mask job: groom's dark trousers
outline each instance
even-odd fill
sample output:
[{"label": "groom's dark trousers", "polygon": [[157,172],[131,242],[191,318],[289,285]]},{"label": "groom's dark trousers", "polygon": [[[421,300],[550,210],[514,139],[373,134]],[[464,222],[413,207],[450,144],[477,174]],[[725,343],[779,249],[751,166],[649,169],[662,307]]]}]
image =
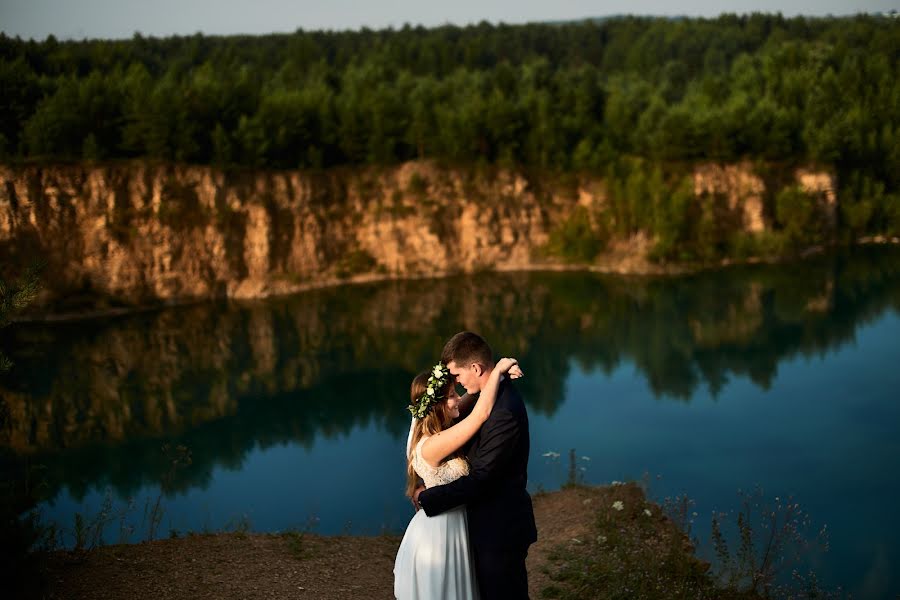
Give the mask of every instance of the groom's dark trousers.
[{"label": "groom's dark trousers", "polygon": [[527,577],[525,562],[529,545],[536,541],[537,535],[531,499],[526,490],[528,457],[530,447],[528,418],[522,398],[509,379],[501,382],[496,403],[488,419],[472,439],[466,450],[470,468],[470,474],[449,484],[424,490],[419,497],[419,502],[429,517],[463,504],[467,506],[469,537],[473,549],[477,581],[482,600],[520,600],[528,598]]}]

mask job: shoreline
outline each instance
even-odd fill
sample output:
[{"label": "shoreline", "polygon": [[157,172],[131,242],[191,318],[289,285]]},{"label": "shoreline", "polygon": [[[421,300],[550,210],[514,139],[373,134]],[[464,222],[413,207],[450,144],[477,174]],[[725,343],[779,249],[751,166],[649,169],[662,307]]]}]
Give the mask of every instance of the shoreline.
[{"label": "shoreline", "polygon": [[[292,296],[318,290],[365,284],[440,279],[464,275],[473,275],[483,271],[435,271],[435,272],[403,275],[376,273],[359,274],[341,278],[328,278],[317,281],[287,286],[278,285],[258,295],[250,297],[232,296],[217,296],[163,300],[157,303],[77,311],[43,312],[37,310],[31,314],[20,315],[12,319],[10,323],[65,323],[146,313],[173,308],[218,302],[233,303],[248,303]],[[690,264],[677,264],[655,265],[651,268],[620,268],[607,264],[583,264],[533,263],[527,266],[504,267],[499,266],[482,272],[506,273],[579,272],[623,277],[644,278],[671,278],[723,270],[739,266],[772,265],[799,262],[822,255],[841,247],[900,246],[900,237],[866,236],[847,246],[833,245],[810,248],[798,255],[770,259],[757,257],[740,260],[725,259],[717,264],[702,265]]]}]

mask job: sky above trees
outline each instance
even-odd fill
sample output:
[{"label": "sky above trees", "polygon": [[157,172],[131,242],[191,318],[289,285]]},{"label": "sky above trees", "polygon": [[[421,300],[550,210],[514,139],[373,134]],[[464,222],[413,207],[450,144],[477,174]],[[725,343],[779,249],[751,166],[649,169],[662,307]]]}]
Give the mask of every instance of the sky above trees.
[{"label": "sky above trees", "polygon": [[481,21],[515,23],[577,19],[622,14],[655,15],[676,15],[713,17],[723,13],[780,12],[786,16],[803,15],[848,15],[860,12],[886,12],[900,7],[895,0],[862,0],[855,2],[831,0],[684,0],[677,2],[658,0],[617,0],[601,2],[586,0],[560,0],[550,3],[543,0],[508,0],[501,2],[485,2],[481,0],[456,0],[452,2],[424,2],[420,0],[386,0],[379,2],[356,0],[257,0],[253,3],[242,0],[90,0],[0,0],[0,31],[11,37],[43,39],[51,34],[62,39],[103,38],[130,38],[136,31],[148,36],[184,35],[199,32],[214,35],[290,32],[300,29],[345,29],[401,27],[405,24],[435,26],[447,23],[463,25]]}]

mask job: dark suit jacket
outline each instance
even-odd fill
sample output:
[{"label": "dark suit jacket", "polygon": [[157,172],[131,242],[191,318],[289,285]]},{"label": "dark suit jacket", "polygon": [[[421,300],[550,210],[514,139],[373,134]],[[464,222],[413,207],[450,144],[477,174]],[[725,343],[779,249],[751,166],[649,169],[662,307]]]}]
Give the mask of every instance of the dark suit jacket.
[{"label": "dark suit jacket", "polygon": [[476,547],[526,547],[537,540],[537,535],[531,499],[526,490],[527,478],[527,466],[530,446],[528,418],[522,398],[509,380],[503,380],[500,385],[495,405],[488,419],[472,439],[466,453],[470,466],[470,474],[449,484],[424,490],[419,497],[420,503],[428,516],[434,516],[462,504],[467,506],[470,539]]}]

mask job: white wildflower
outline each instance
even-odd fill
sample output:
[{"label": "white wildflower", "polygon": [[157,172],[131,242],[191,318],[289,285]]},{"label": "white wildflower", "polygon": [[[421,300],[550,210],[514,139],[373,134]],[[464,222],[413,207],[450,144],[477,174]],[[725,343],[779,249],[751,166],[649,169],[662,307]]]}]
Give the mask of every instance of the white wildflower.
[{"label": "white wildflower", "polygon": [[553,451],[549,451],[541,455],[544,457],[546,457],[555,459],[559,457],[561,455],[558,453]]},{"label": "white wildflower", "polygon": [[644,511],[643,511],[646,516],[650,517],[652,516],[652,512],[648,509],[644,509]]},{"label": "white wildflower", "polygon": [[620,511],[624,509],[624,505],[622,501],[618,500],[613,503],[612,508],[613,508],[618,511]]},{"label": "white wildflower", "polygon": [[429,396],[433,396],[435,395],[435,391],[433,387],[429,386],[427,389],[427,393]]},{"label": "white wildflower", "polygon": [[590,457],[586,456],[580,456],[581,460],[586,461],[590,461],[591,459]]},{"label": "white wildflower", "polygon": [[442,377],[443,373],[442,369],[440,365],[436,365],[434,368],[433,373],[433,377],[439,379]]},{"label": "white wildflower", "polygon": [[602,544],[606,542],[607,541],[607,537],[604,535],[598,535],[597,538],[596,537],[598,543]]}]

